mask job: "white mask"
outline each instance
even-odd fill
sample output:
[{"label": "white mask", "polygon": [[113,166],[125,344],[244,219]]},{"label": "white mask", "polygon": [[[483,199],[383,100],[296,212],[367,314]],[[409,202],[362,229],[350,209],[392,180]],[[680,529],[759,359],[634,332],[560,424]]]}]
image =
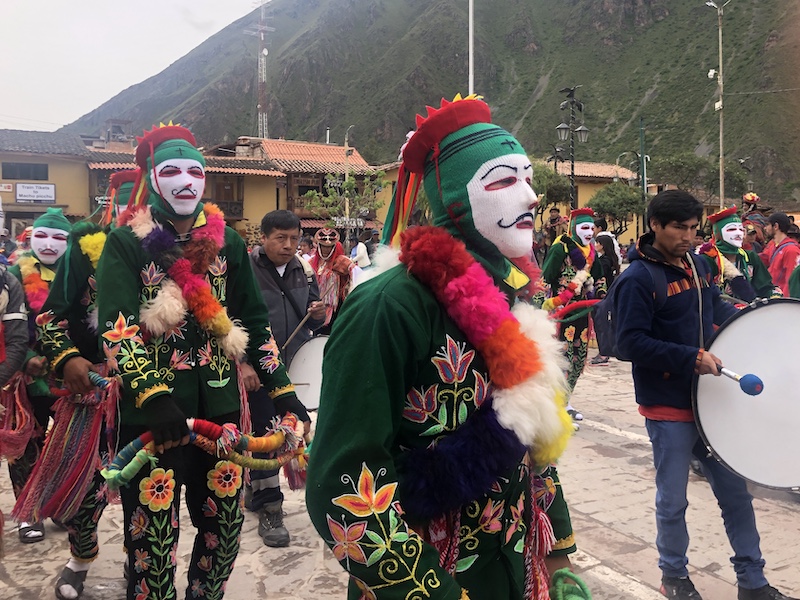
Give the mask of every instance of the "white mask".
[{"label": "white mask", "polygon": [[593,223],[587,221],[587,222],[578,223],[575,228],[576,232],[576,237],[581,240],[581,244],[585,246],[589,244],[593,238],[594,234],[595,227]]},{"label": "white mask", "polygon": [[46,227],[37,227],[32,230],[31,243],[31,248],[38,258],[40,262],[46,265],[53,265],[65,252],[67,247],[68,233],[64,230]]},{"label": "white mask", "polygon": [[192,214],[203,196],[205,187],[205,174],[203,166],[197,160],[185,158],[172,158],[163,161],[155,166],[150,173],[152,186],[172,208],[176,214],[184,216]]},{"label": "white mask", "polygon": [[744,225],[740,222],[730,222],[723,227],[721,231],[722,240],[729,244],[738,248],[741,248],[744,238]]},{"label": "white mask", "polygon": [[536,194],[531,187],[532,168],[529,158],[520,154],[511,154],[492,159],[483,164],[466,186],[476,229],[482,236],[496,246],[506,258],[517,258],[530,255],[532,250],[535,207],[538,202]]}]

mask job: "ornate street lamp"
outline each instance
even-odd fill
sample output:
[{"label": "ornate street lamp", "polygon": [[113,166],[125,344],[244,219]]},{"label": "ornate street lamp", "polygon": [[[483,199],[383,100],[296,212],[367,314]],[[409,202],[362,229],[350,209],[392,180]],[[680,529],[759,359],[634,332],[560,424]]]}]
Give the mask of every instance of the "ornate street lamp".
[{"label": "ornate street lamp", "polygon": [[559,140],[563,142],[569,140],[570,176],[570,205],[571,209],[577,208],[577,201],[575,183],[575,170],[574,147],[576,136],[579,142],[584,143],[588,140],[589,129],[582,124],[576,127],[576,111],[580,111],[583,116],[584,106],[575,96],[575,92],[579,86],[575,86],[571,88],[565,88],[559,91],[566,94],[567,100],[561,102],[560,110],[570,109],[570,114],[569,123],[563,122],[556,127]]}]

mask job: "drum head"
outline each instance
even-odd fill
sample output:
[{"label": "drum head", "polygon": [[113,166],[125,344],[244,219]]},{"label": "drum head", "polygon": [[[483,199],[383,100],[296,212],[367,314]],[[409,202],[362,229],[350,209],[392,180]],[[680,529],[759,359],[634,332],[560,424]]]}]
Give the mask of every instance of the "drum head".
[{"label": "drum head", "polygon": [[800,335],[800,301],[792,299],[778,299],[745,308],[718,330],[708,346],[710,352],[722,360],[724,366],[742,376],[751,373],[762,379],[765,388],[759,395],[751,396],[744,393],[737,382],[727,377],[705,375],[695,378],[694,402],[698,427],[705,442],[720,461],[732,470],[750,481],[768,487],[787,489],[800,486],[800,436],[797,431],[800,420],[800,370],[797,366]]},{"label": "drum head", "polygon": [[319,407],[322,379],[322,362],[324,349],[328,336],[321,335],[309,339],[300,346],[292,359],[287,370],[289,378],[294,386],[298,398],[308,410],[315,410]]}]

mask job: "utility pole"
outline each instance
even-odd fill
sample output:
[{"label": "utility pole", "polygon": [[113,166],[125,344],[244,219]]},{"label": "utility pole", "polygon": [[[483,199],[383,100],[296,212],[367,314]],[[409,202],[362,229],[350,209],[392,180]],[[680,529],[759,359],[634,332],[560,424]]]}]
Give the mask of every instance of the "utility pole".
[{"label": "utility pole", "polygon": [[724,209],[725,194],[724,185],[724,149],[723,145],[724,141],[723,126],[723,96],[724,90],[723,67],[723,25],[722,23],[724,7],[728,5],[731,0],[727,0],[727,2],[718,4],[711,0],[709,0],[704,4],[717,10],[718,18],[718,66],[717,75],[718,79],[719,99],[715,105],[715,109],[719,114],[719,205],[720,209]]},{"label": "utility pole", "polygon": [[468,19],[468,68],[469,72],[468,79],[468,92],[471,96],[474,92],[474,0],[469,0],[468,7],[469,14]]},{"label": "utility pole", "polygon": [[344,194],[345,200],[345,220],[346,244],[350,245],[350,231],[351,229],[350,216],[349,193],[347,187],[349,176],[349,158],[353,151],[349,147],[349,132],[355,125],[350,125],[347,129],[344,138],[345,160]]},{"label": "utility pole", "polygon": [[[640,132],[639,140],[640,144],[639,159],[640,163],[639,168],[641,191],[643,204],[646,204],[647,194],[647,176],[646,165],[648,157],[645,152],[645,131],[643,117],[640,116],[639,124]],[[640,234],[639,225],[639,217],[636,218],[636,240],[638,240]]]},{"label": "utility pole", "polygon": [[260,14],[258,26],[244,31],[245,34],[259,36],[259,49],[257,61],[257,136],[263,138],[269,138],[267,109],[268,103],[267,94],[266,71],[266,61],[268,54],[265,32],[274,32],[275,28],[271,27],[266,24],[266,4],[271,0],[260,0]]}]

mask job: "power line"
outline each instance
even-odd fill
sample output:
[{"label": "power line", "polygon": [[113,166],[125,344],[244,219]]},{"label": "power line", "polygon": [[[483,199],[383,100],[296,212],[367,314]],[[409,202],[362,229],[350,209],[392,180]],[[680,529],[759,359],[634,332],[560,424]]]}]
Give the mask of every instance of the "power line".
[{"label": "power line", "polygon": [[760,91],[742,92],[726,92],[726,95],[748,95],[763,94],[780,93],[787,92],[796,91],[800,90],[800,88],[783,88],[785,89],[769,90]]},{"label": "power line", "polygon": [[42,123],[52,125],[63,126],[65,123],[61,123],[37,119],[17,116],[11,115],[0,114],[0,118],[13,120],[19,122],[31,122]]}]

